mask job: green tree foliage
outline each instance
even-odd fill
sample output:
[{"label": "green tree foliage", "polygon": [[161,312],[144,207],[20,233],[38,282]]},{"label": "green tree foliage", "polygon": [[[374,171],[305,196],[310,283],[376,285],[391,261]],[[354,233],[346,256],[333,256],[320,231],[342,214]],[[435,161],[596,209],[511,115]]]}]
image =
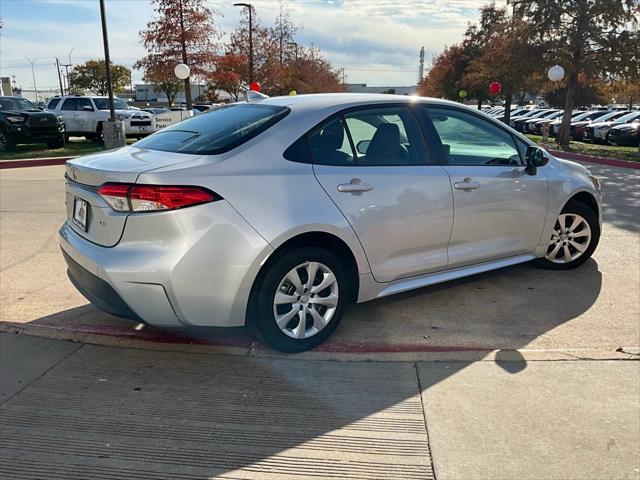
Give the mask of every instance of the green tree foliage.
[{"label": "green tree foliage", "polygon": [[640,67],[639,57],[640,35],[638,29],[640,18],[640,8],[637,0],[510,0],[516,16],[529,23],[532,30],[531,39],[543,46],[549,57],[549,61],[564,66],[567,77],[562,128],[558,137],[558,143],[565,147],[569,145],[569,127],[572,109],[576,103],[580,77],[583,75],[588,80],[598,77],[619,76],[632,79]]},{"label": "green tree foliage", "polygon": [[[90,60],[82,64],[76,65],[69,74],[69,83],[71,91],[79,93],[84,90],[88,90],[98,95],[108,95],[108,85],[106,75],[106,64],[104,60]],[[114,91],[118,92],[123,90],[130,84],[131,72],[126,66],[111,64],[111,78]]]}]

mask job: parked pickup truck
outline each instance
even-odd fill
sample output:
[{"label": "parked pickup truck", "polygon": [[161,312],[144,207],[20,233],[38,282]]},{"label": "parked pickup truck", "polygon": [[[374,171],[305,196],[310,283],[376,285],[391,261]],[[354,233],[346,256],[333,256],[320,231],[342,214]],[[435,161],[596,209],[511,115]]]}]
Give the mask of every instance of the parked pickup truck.
[{"label": "parked pickup truck", "polygon": [[0,152],[6,152],[13,151],[17,144],[30,144],[45,143],[50,148],[61,148],[65,145],[64,126],[54,114],[40,111],[35,104],[21,97],[0,96]]},{"label": "parked pickup truck", "polygon": [[[47,105],[47,111],[54,113],[64,122],[67,136],[83,136],[90,140],[99,141],[102,137],[102,126],[110,117],[108,97],[98,96],[54,96]],[[130,109],[124,101],[118,98],[114,98],[114,103],[116,118],[124,122],[126,136],[140,138],[153,133],[156,129],[154,116],[150,113],[139,110]]]}]

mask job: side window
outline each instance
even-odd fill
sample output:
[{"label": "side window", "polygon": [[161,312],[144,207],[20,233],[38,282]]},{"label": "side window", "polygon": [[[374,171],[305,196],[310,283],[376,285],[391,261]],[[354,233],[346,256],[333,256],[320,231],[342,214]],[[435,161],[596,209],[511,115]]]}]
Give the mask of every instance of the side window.
[{"label": "side window", "polygon": [[510,134],[486,120],[469,113],[452,109],[433,107],[426,107],[428,114],[437,132],[446,154],[450,165],[524,165],[513,138]]},{"label": "side window", "polygon": [[381,107],[351,112],[345,115],[345,121],[352,138],[356,152],[358,166],[387,166],[410,165],[425,165],[426,161],[424,147],[414,119],[409,107]]},{"label": "side window", "polygon": [[78,100],[77,98],[67,98],[63,103],[61,109],[66,111],[73,110],[73,111],[77,110],[77,106]]},{"label": "side window", "polygon": [[318,164],[344,166],[352,166],[354,161],[352,149],[342,121],[339,117],[331,121],[323,126],[309,137],[309,142],[314,160],[314,163]]},{"label": "side window", "polygon": [[60,101],[60,99],[59,98],[55,98],[50,100],[46,108],[49,109],[55,109],[56,107]]},{"label": "side window", "polygon": [[86,107],[91,107],[91,110],[95,109],[94,108],[90,99],[86,98],[78,98],[77,109],[79,111],[83,111],[85,106]]}]

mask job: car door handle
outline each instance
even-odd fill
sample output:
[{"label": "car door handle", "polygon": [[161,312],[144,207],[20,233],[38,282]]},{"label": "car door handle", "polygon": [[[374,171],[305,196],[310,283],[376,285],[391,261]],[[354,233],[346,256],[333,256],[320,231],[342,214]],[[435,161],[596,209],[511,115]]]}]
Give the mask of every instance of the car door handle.
[{"label": "car door handle", "polygon": [[480,184],[479,183],[474,181],[473,182],[471,178],[465,178],[464,181],[454,183],[454,188],[459,190],[463,190],[467,191],[480,188]]},{"label": "car door handle", "polygon": [[339,192],[345,193],[360,194],[373,190],[375,186],[365,183],[363,183],[361,179],[357,178],[353,178],[350,183],[340,184],[336,187]]}]

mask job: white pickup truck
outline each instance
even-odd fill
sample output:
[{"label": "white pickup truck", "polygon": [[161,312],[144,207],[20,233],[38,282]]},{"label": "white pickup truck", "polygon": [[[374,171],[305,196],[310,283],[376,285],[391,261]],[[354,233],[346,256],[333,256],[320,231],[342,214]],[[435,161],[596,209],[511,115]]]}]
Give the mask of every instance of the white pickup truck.
[{"label": "white pickup truck", "polygon": [[[67,136],[82,136],[92,140],[99,140],[101,136],[103,123],[109,120],[110,113],[108,97],[98,96],[55,96],[49,100],[46,110],[57,115],[64,124]],[[124,101],[118,98],[114,98],[114,103],[116,118],[124,122],[126,136],[139,138],[150,134],[156,131],[155,117],[151,114],[140,110],[130,109]]]}]

